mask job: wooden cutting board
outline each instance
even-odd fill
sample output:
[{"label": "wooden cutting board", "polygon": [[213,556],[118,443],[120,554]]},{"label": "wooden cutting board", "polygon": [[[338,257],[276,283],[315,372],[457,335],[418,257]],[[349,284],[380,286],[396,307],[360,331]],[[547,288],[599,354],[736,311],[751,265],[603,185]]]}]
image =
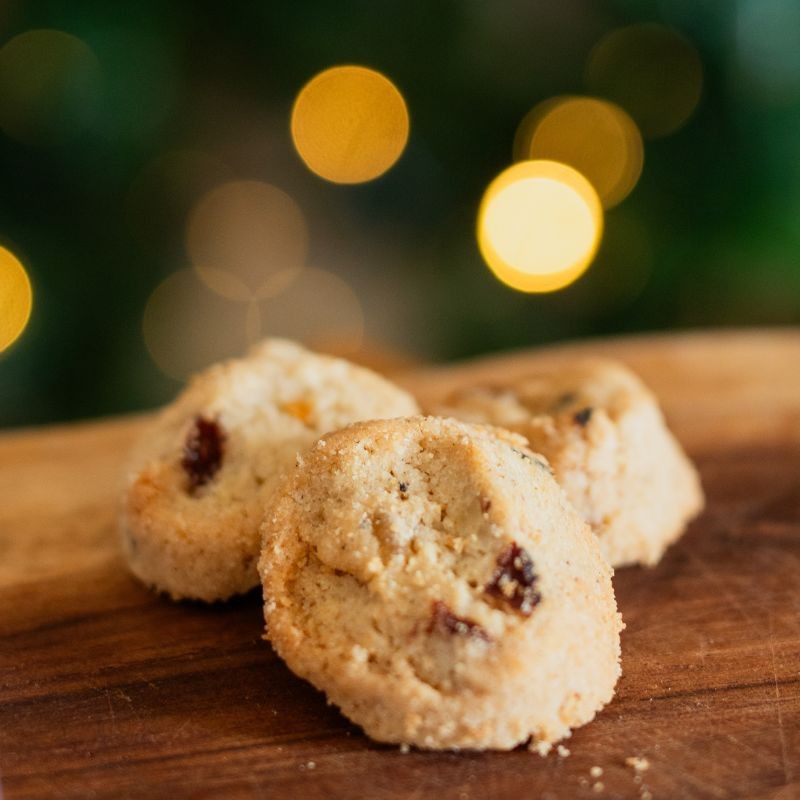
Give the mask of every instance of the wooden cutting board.
[{"label": "wooden cutting board", "polygon": [[[114,518],[120,466],[142,419],[127,419],[4,434],[0,439],[0,775],[4,799],[49,797],[482,798],[702,798],[787,798],[800,796],[800,330],[693,334],[605,341],[527,352],[405,375],[401,380],[428,402],[462,383],[523,372],[536,362],[589,353],[620,357],[638,370],[661,396],[673,427],[699,465],[709,500],[707,511],[655,569],[621,569],[614,578],[619,604],[628,627],[623,635],[623,673],[614,702],[566,743],[572,755],[542,758],[523,749],[509,753],[408,753],[370,742],[309,686],[292,675],[264,643],[258,595],[211,608],[154,597],[127,574],[117,551]],[[651,767],[639,776],[624,762],[631,756],[647,757]]]}]

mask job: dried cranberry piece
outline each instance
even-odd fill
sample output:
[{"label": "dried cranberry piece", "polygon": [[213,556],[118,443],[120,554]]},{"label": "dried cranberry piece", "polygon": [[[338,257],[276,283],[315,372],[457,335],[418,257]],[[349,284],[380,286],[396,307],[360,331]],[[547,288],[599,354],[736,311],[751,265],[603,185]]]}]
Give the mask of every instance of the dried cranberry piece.
[{"label": "dried cranberry piece", "polygon": [[209,482],[220,469],[224,451],[225,436],[218,422],[203,417],[198,415],[195,419],[192,427],[186,437],[181,464],[189,479],[189,486],[190,492]]},{"label": "dried cranberry piece", "polygon": [[470,619],[457,617],[443,601],[437,600],[432,603],[431,618],[428,627],[428,633],[435,631],[443,633],[481,639],[488,642],[491,638],[482,626]]},{"label": "dried cranberry piece", "polygon": [[573,418],[574,422],[582,427],[586,426],[591,418],[593,411],[592,407],[587,407],[580,410],[574,414]]},{"label": "dried cranberry piece", "polygon": [[541,596],[535,587],[537,579],[532,561],[526,550],[513,542],[499,554],[496,562],[498,566],[491,579],[484,589],[486,593],[507,603],[524,616],[530,616],[535,606],[541,601]]}]

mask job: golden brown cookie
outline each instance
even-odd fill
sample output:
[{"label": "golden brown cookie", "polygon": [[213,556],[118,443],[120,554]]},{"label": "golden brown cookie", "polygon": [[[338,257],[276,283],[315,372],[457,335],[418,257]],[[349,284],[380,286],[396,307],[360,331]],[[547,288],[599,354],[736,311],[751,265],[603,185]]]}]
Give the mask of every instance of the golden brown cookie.
[{"label": "golden brown cookie", "polygon": [[618,363],[604,360],[584,360],[567,367],[542,369],[505,384],[473,387],[458,391],[434,411],[466,421],[499,425],[525,436],[533,450],[547,457],[561,486],[600,539],[602,551],[614,567],[634,563],[655,564],[666,548],[682,534],[688,521],[703,508],[703,494],[696,471],[667,427],[655,397],[630,370]]},{"label": "golden brown cookie", "polygon": [[246,357],[217,364],[196,377],[181,395],[161,413],[137,446],[123,500],[122,524],[124,550],[131,569],[145,583],[178,599],[222,600],[258,585],[256,563],[260,548],[259,526],[272,488],[283,469],[294,464],[295,458],[323,433],[360,419],[399,416],[417,412],[416,403],[409,395],[370,371],[341,360],[313,353],[289,341],[272,339],[254,348]]},{"label": "golden brown cookie", "polygon": [[595,537],[568,501],[545,464],[526,449],[521,438],[507,432],[430,417],[361,422],[322,438],[286,475],[264,520],[264,544],[259,566],[263,582],[268,636],[276,651],[298,675],[310,681],[374,739],[429,748],[508,749],[527,741],[542,750],[588,721],[611,699],[620,670],[620,621],[611,584],[611,570],[600,553]]}]

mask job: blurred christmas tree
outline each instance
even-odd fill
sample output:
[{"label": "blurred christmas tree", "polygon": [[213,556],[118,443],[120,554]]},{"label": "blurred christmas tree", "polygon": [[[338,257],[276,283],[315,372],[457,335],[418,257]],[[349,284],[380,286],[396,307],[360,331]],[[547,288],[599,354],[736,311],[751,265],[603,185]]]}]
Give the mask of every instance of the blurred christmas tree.
[{"label": "blurred christmas tree", "polygon": [[[436,359],[584,336],[694,326],[797,323],[800,315],[800,7],[795,0],[612,2],[608,0],[481,0],[362,3],[252,3],[240,7],[203,2],[81,4],[52,0],[32,4],[11,0],[0,12],[0,243],[25,266],[33,287],[33,313],[20,338],[0,355],[0,425],[11,425],[98,415],[145,407],[166,399],[178,386],[152,338],[163,335],[190,352],[193,366],[264,331],[314,337],[350,336]],[[547,294],[524,294],[498,282],[481,259],[475,235],[477,207],[488,183],[514,160],[513,142],[523,117],[544,100],[575,94],[611,100],[625,110],[644,136],[643,171],[627,197],[605,213],[604,236],[589,271],[566,288]],[[326,182],[310,171],[296,154],[288,128],[292,105],[301,87],[319,71],[336,64],[360,64],[377,69],[399,87],[410,115],[410,137],[400,159],[376,180],[354,186]],[[188,273],[187,220],[207,191],[229,181],[257,181],[280,189],[289,200],[264,212],[283,232],[298,208],[304,276],[248,287],[214,273]],[[225,234],[264,250],[264,262],[291,250],[292,239],[251,236],[241,224]],[[176,305],[163,304],[177,286],[184,287]],[[161,317],[143,333],[143,318],[158,311]],[[204,335],[218,350],[202,350]]]}]

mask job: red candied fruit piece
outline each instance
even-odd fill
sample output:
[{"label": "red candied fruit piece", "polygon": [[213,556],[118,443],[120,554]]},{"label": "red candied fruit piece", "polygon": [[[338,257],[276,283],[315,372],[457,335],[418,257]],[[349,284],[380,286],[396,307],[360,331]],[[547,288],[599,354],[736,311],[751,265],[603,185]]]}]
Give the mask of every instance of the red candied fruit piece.
[{"label": "red candied fruit piece", "polygon": [[593,409],[591,407],[587,407],[580,410],[573,415],[574,422],[581,427],[585,427],[589,422],[591,418],[593,413]]},{"label": "red candied fruit piece", "polygon": [[198,415],[195,419],[192,427],[186,437],[181,464],[189,479],[189,490],[192,491],[208,483],[220,469],[223,460],[225,436],[218,422]]}]

